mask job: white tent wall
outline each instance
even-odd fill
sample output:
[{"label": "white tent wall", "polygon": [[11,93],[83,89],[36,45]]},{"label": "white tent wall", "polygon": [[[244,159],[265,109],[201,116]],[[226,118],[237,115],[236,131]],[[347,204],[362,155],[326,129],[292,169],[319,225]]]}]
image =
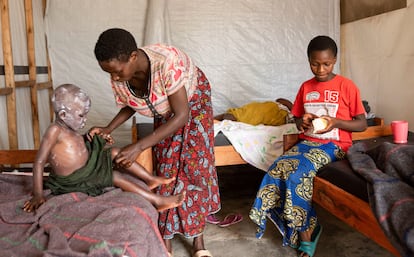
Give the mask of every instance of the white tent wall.
[{"label": "white tent wall", "polygon": [[[194,0],[153,0],[147,1],[127,0],[117,1],[81,0],[61,1],[49,0],[46,18],[49,51],[52,64],[52,73],[55,86],[64,83],[74,83],[85,89],[92,97],[92,108],[88,118],[88,127],[95,125],[106,125],[117,111],[109,84],[109,75],[100,70],[94,56],[93,49],[100,32],[112,27],[122,27],[133,33],[139,45],[162,42],[174,45],[186,51],[206,74],[211,83],[214,113],[224,112],[228,108],[242,105],[250,101],[273,100],[279,97],[283,97],[293,100],[298,88],[303,81],[311,77],[306,55],[306,48],[310,39],[317,35],[323,34],[330,35],[339,43],[339,0],[295,0],[291,1],[279,0],[232,0],[224,1],[212,0],[208,1]],[[130,143],[130,122],[113,133],[119,145]],[[138,121],[151,121],[138,115]]]},{"label": "white tent wall", "polygon": [[[13,56],[13,64],[16,66],[27,66],[28,64],[25,19],[24,1],[20,0],[9,1],[10,25],[11,37]],[[17,133],[18,137],[18,145],[19,149],[34,149],[31,113],[30,88],[18,88],[16,91]],[[35,49],[35,56],[36,66],[47,66],[46,48],[45,39],[45,27],[43,21],[42,0],[33,0],[33,14]],[[0,96],[0,131],[0,149],[9,149],[7,113],[5,96]],[[50,123],[48,96],[47,90],[38,90],[39,111],[39,122],[40,130],[44,131]],[[43,74],[37,75],[37,82],[43,82],[47,81],[47,75]],[[28,75],[15,75],[15,81],[28,80]],[[0,75],[0,88],[5,86],[4,75]],[[0,63],[4,65],[3,54],[0,54]],[[2,43],[0,40],[0,47],[3,48]]]},{"label": "white tent wall", "polygon": [[386,124],[390,123],[392,120],[403,119],[408,120],[410,130],[414,130],[414,117],[413,113],[414,107],[414,46],[413,48],[414,36],[412,25],[414,22],[414,0],[408,0],[406,8],[371,17],[342,25],[341,26],[341,40],[342,56],[341,69],[343,74],[353,80],[359,86],[363,98],[368,100],[372,110],[375,112],[376,116],[384,118]]}]

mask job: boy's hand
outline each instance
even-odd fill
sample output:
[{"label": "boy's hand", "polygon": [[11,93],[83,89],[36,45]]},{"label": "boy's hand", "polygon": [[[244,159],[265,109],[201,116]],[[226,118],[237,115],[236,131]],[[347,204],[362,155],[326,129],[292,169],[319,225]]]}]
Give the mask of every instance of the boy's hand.
[{"label": "boy's hand", "polygon": [[23,206],[23,210],[30,213],[31,212],[32,212],[39,208],[46,200],[43,196],[39,196],[41,197],[34,197],[28,201],[25,202]]}]

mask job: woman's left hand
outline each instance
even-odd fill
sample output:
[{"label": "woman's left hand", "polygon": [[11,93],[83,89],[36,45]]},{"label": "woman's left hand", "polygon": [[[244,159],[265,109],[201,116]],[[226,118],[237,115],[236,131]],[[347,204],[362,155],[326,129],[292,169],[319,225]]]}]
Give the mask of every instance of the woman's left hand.
[{"label": "woman's left hand", "polygon": [[117,156],[115,157],[114,162],[121,167],[125,168],[129,168],[141,153],[142,151],[138,145],[136,144],[129,144],[121,149]]}]

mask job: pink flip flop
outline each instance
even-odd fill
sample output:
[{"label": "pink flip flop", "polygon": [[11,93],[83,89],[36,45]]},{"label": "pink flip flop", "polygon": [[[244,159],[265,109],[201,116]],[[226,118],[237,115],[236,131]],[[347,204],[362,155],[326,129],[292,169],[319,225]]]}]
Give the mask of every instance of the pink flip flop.
[{"label": "pink flip flop", "polygon": [[233,214],[228,214],[224,219],[224,220],[219,223],[218,224],[219,227],[228,227],[228,226],[236,224],[242,221],[243,220],[243,216],[241,214],[237,214],[231,213]]},{"label": "pink flip flop", "polygon": [[213,224],[215,225],[220,223],[221,221],[217,218],[215,214],[212,214],[208,215],[206,219],[207,223]]}]

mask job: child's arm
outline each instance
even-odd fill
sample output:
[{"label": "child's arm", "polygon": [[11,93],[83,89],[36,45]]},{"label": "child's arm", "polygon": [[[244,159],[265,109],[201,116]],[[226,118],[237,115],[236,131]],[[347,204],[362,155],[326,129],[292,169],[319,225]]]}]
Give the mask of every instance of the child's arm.
[{"label": "child's arm", "polygon": [[36,158],[33,168],[33,194],[32,198],[28,201],[26,201],[22,209],[27,212],[31,212],[34,211],[43,204],[46,200],[43,195],[43,177],[44,167],[47,162],[50,153],[52,148],[56,144],[60,132],[60,128],[55,125],[51,125],[47,130],[44,136],[43,136],[41,144],[38,152]]}]

